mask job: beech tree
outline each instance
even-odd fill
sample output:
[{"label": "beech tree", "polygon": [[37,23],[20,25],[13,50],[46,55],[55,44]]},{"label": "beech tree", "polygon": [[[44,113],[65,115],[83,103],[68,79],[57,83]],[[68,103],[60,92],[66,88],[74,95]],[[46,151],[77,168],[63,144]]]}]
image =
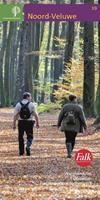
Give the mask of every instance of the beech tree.
[{"label": "beech tree", "polygon": [[[99,77],[98,86],[96,94],[96,100],[95,105],[96,119],[97,117],[96,123],[100,122],[100,21],[98,24],[98,37],[99,51]],[[100,0],[98,2],[100,5]]]}]

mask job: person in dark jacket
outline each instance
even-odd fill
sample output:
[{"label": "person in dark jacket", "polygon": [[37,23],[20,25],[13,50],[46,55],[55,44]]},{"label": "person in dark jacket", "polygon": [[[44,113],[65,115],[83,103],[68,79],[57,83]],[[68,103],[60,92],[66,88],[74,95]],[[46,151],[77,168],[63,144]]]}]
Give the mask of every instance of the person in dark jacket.
[{"label": "person in dark jacket", "polygon": [[77,135],[77,133],[82,132],[87,129],[86,119],[81,105],[78,104],[77,97],[74,95],[70,95],[69,98],[69,103],[65,104],[61,111],[59,115],[58,122],[57,126],[58,126],[59,129],[61,126],[61,132],[62,130],[65,134],[66,140],[66,146],[68,154],[67,158],[71,158],[71,155],[75,145],[75,139]]},{"label": "person in dark jacket", "polygon": [[30,93],[29,92],[25,92],[23,95],[23,100],[19,102],[16,104],[14,112],[13,127],[14,131],[16,128],[16,122],[18,119],[18,133],[19,149],[19,155],[22,156],[23,156],[25,152],[23,151],[25,151],[24,146],[25,146],[24,143],[24,132],[26,133],[27,137],[26,154],[28,156],[32,155],[31,154],[31,148],[33,140],[33,129],[35,121],[36,123],[36,127],[39,128],[39,119],[37,111],[35,105],[32,101],[32,97]]}]

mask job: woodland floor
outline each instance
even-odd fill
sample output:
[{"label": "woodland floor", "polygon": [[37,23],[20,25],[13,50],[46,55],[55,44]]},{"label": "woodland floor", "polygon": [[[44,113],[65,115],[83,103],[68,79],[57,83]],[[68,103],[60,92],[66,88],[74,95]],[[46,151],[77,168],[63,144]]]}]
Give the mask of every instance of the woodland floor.
[{"label": "woodland floor", "polygon": [[[96,133],[91,125],[93,121],[92,119],[88,121],[88,135],[79,134],[77,138],[76,144],[72,159],[67,159],[66,152],[64,137],[64,134],[58,131],[55,125],[57,120],[57,114],[42,114],[40,117],[40,130],[34,129],[34,141],[32,149],[32,157],[18,157],[18,151],[17,130],[15,131],[12,130],[12,117],[13,109],[1,109],[0,114],[0,200],[68,200],[66,199],[75,200],[91,200],[100,199],[99,180],[100,180],[100,161],[99,163],[100,155],[100,133],[98,130]],[[75,152],[82,148],[86,148],[90,150],[93,154],[93,162],[91,166],[87,167],[79,167],[76,163],[74,158]]]}]

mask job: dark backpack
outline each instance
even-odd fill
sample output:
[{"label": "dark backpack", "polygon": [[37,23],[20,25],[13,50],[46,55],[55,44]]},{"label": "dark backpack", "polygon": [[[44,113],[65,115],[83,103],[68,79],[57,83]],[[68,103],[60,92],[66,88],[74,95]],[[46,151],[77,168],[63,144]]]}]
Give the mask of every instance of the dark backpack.
[{"label": "dark backpack", "polygon": [[26,120],[30,118],[31,114],[31,113],[28,106],[30,102],[26,103],[27,104],[22,104],[24,103],[20,102],[21,106],[21,109],[19,114],[21,119],[22,119]]},{"label": "dark backpack", "polygon": [[66,122],[68,124],[72,125],[76,124],[76,120],[75,113],[74,111],[69,111],[69,112],[65,114]]}]

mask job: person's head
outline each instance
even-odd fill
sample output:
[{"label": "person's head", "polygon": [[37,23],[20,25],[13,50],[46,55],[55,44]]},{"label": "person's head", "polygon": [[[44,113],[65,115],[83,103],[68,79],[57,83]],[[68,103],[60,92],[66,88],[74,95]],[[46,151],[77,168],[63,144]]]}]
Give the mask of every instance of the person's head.
[{"label": "person's head", "polygon": [[77,96],[72,94],[70,95],[69,96],[69,101],[73,102],[77,102]]},{"label": "person's head", "polygon": [[32,99],[31,93],[27,92],[26,91],[23,95],[23,99],[27,99],[29,101],[33,100]]}]

